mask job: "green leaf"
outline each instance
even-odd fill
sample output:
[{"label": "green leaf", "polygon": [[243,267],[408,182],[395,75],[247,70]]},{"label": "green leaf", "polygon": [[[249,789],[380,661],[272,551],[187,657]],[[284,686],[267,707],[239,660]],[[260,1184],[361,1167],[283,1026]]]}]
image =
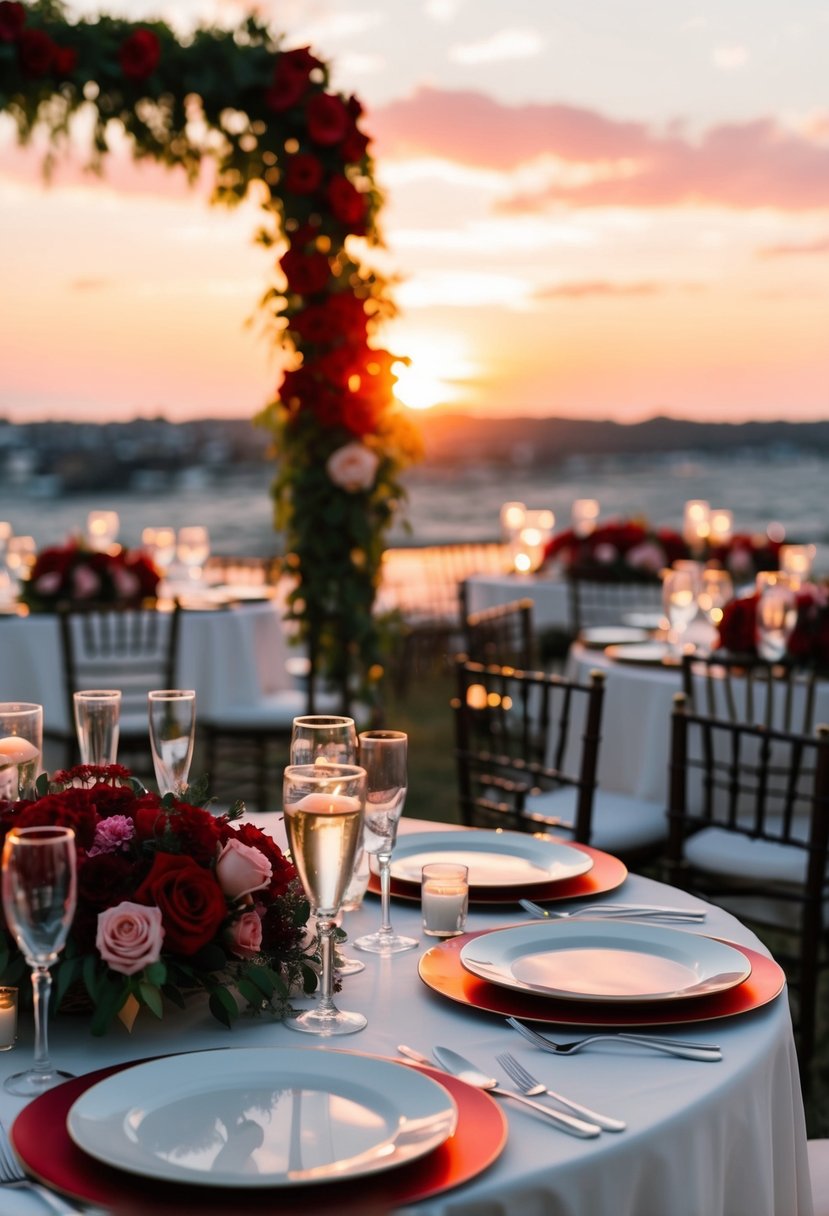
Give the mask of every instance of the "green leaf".
[{"label": "green leaf", "polygon": [[81,957],[63,958],[53,970],[54,985],[53,992],[53,998],[55,1009],[59,1007],[71,984],[80,977],[82,965]]},{"label": "green leaf", "polygon": [[186,1002],[180,990],[174,985],[168,983],[164,985],[162,990],[164,997],[174,1004],[180,1009],[186,1009]]},{"label": "green leaf", "polygon": [[167,965],[160,960],[145,967],[143,975],[147,983],[158,988],[163,987],[167,979]]},{"label": "green leaf", "polygon": [[163,1004],[161,991],[158,987],[145,981],[141,981],[138,986],[139,996],[142,1001],[155,1015],[160,1020],[163,1016]]},{"label": "green leaf", "polygon": [[268,999],[274,994],[275,980],[279,977],[268,968],[257,964],[248,964],[244,972],[244,977],[249,980],[258,988],[261,995]]},{"label": "green leaf", "polygon": [[244,976],[239,978],[236,985],[240,993],[246,1000],[250,1006],[256,1010],[261,1010],[262,1006],[266,1003],[266,999],[260,989],[250,980]]},{"label": "green leaf", "polygon": [[209,1000],[209,1007],[212,1014],[218,1021],[230,1029],[234,1021],[238,1018],[239,1012],[238,1005],[228,990],[220,985],[212,990]]}]

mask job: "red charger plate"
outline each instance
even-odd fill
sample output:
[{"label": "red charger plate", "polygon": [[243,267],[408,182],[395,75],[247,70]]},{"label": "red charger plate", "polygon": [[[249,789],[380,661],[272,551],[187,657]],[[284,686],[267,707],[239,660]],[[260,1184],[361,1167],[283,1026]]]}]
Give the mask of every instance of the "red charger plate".
[{"label": "red charger plate", "polygon": [[95,1071],[68,1081],[32,1101],[15,1120],[11,1134],[14,1147],[29,1174],[72,1198],[101,1206],[120,1216],[178,1216],[184,1209],[202,1213],[278,1212],[283,1216],[378,1216],[401,1204],[417,1202],[467,1182],[488,1168],[498,1157],[507,1141],[507,1119],[492,1097],[434,1068],[419,1069],[449,1090],[458,1107],[458,1125],[455,1134],[433,1152],[398,1169],[379,1174],[292,1189],[275,1187],[260,1191],[177,1184],[141,1178],[103,1165],[79,1149],[67,1134],[66,1121],[69,1110],[82,1093],[107,1076],[142,1061],[135,1061]]},{"label": "red charger plate", "polygon": [[492,930],[483,930],[450,939],[433,947],[421,956],[418,968],[420,977],[429,988],[455,1002],[487,1012],[529,1021],[588,1027],[642,1027],[699,1022],[738,1015],[761,1007],[775,998],[785,986],[785,973],[774,960],[736,942],[726,941],[750,961],[752,972],[742,984],[719,993],[669,1002],[612,1005],[607,1003],[577,1002],[506,989],[481,979],[464,968],[459,955],[464,944]]},{"label": "red charger plate", "polygon": [[[609,854],[582,844],[572,846],[589,855],[593,860],[593,867],[584,874],[567,879],[517,887],[470,887],[470,902],[477,904],[515,904],[520,899],[529,899],[538,902],[550,902],[573,898],[584,898],[608,892],[620,886],[627,877],[628,872],[623,862]],[[392,878],[390,888],[393,897],[420,902],[420,883]],[[380,893],[380,877],[372,872],[367,890],[375,895]]]}]

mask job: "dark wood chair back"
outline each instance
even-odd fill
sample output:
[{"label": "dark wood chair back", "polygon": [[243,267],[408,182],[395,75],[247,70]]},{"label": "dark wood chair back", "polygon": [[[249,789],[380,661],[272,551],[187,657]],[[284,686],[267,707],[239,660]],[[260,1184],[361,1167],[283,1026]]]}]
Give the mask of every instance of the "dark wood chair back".
[{"label": "dark wood chair back", "polygon": [[638,580],[633,581],[599,580],[581,575],[576,571],[569,571],[567,577],[569,600],[570,622],[574,632],[587,628],[619,625],[626,614],[644,611],[649,613],[662,611],[661,586],[657,583]]},{"label": "dark wood chair back", "polygon": [[470,660],[487,665],[513,666],[525,671],[533,670],[536,665],[536,650],[533,623],[533,600],[521,599],[466,615],[464,631],[464,650]]},{"label": "dark wood chair back", "polygon": [[[555,675],[519,670],[510,666],[484,665],[459,655],[456,660],[456,696],[453,700],[457,769],[461,818],[467,826],[502,826],[529,831],[538,830],[538,824],[524,815],[526,796],[538,790],[571,786],[577,790],[572,838],[585,843],[590,839],[604,691],[604,675],[593,671],[589,685]],[[566,765],[565,757],[577,756],[571,767]],[[572,740],[579,741],[574,754]]]},{"label": "dark wood chair back", "polygon": [[682,683],[689,707],[696,712],[733,721],[742,721],[788,732],[810,734],[814,728],[815,698],[817,678],[814,670],[789,664],[774,664],[752,656],[737,656],[724,651],[717,651],[704,657],[688,653],[682,656]]},{"label": "dark wood chair back", "polygon": [[820,726],[815,734],[794,733],[693,712],[684,693],[678,693],[674,700],[670,765],[668,865],[670,879],[734,910],[747,922],[772,928],[786,944],[775,948],[775,955],[789,967],[789,979],[799,998],[797,1023],[801,1065],[807,1064],[814,1047],[818,969],[827,963],[823,910],[829,891],[827,868],[829,837],[829,726]]}]

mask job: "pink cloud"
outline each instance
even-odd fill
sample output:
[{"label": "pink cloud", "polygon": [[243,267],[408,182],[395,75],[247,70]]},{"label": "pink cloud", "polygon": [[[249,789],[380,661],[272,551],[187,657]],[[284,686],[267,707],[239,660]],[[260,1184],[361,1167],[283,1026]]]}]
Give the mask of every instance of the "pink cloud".
[{"label": "pink cloud", "polygon": [[601,297],[612,298],[646,297],[665,294],[674,289],[691,292],[702,290],[701,285],[692,283],[664,283],[653,281],[647,281],[620,283],[604,280],[584,280],[567,282],[540,288],[535,294],[538,299],[561,299],[574,300]]},{"label": "pink cloud", "polygon": [[774,258],[792,256],[823,254],[829,253],[829,234],[827,236],[806,242],[798,243],[782,243],[764,247],[758,250],[758,256],[765,258]]},{"label": "pink cloud", "polygon": [[829,149],[803,133],[789,131],[768,118],[714,126],[692,141],[677,124],[662,132],[640,123],[617,121],[586,109],[553,103],[509,106],[481,93],[422,88],[410,98],[393,102],[373,112],[371,117],[380,156],[437,155],[466,164],[506,171],[544,155],[581,165],[596,165],[597,172],[587,180],[555,183],[538,192],[516,195],[503,205],[508,212],[537,211],[560,202],[584,206],[633,206],[668,207],[689,204],[721,206],[740,209],[764,206],[793,210],[829,207]]}]

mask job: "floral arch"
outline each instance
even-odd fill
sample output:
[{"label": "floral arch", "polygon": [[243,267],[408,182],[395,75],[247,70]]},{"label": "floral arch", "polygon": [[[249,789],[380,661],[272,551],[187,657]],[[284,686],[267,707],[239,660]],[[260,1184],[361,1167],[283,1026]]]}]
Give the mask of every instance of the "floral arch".
[{"label": "floral arch", "polygon": [[255,238],[275,255],[272,279],[259,303],[273,338],[291,357],[278,394],[257,419],[273,433],[277,473],[273,488],[276,525],[285,535],[287,565],[298,580],[288,606],[311,655],[311,699],[318,676],[335,684],[346,707],[355,693],[371,696],[382,674],[381,636],[372,614],[386,534],[403,497],[398,474],[418,453],[418,436],[393,398],[393,355],[371,343],[379,324],[394,313],[388,284],[361,260],[366,249],[381,242],[377,219],[381,205],[358,99],[330,91],[328,67],[306,47],[289,49],[253,16],[236,29],[202,28],[183,40],[164,22],[134,23],[106,16],[69,23],[58,0],[25,6],[15,0],[0,0],[0,109],[15,118],[20,139],[27,142],[36,128],[47,129],[53,148],[69,138],[71,117],[79,110],[93,111],[91,165],[99,169],[107,151],[110,126],[118,123],[130,138],[133,156],[183,168],[192,182],[207,158],[215,163],[214,203],[234,205],[258,189],[264,221]]}]

